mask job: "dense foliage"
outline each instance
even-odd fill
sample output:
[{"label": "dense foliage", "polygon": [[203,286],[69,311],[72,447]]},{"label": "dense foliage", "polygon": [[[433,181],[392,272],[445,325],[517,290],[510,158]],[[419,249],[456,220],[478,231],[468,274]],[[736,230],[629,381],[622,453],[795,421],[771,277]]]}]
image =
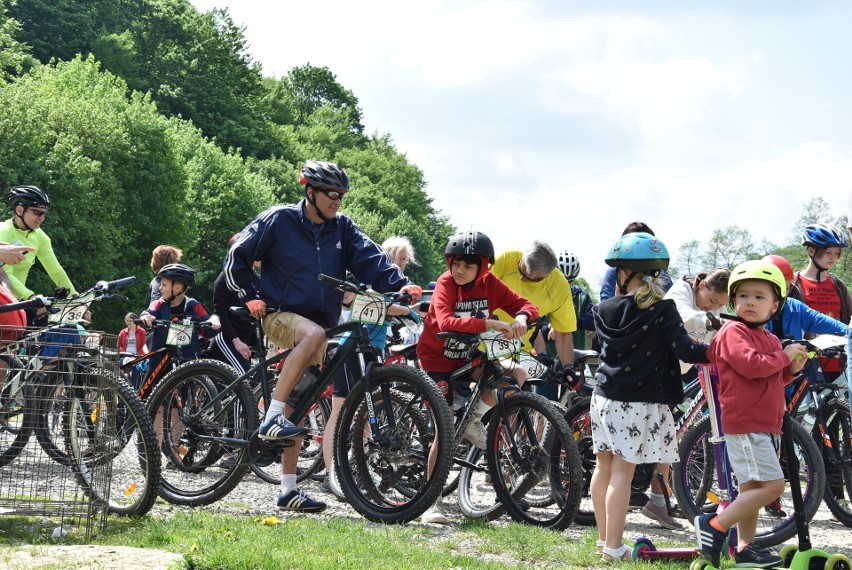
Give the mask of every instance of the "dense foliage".
[{"label": "dense foliage", "polygon": [[[265,76],[247,53],[244,35],[223,10],[200,14],[185,0],[0,0],[0,148],[0,195],[13,184],[34,183],[48,192],[54,205],[45,225],[60,259],[79,290],[100,279],[136,275],[144,285],[135,286],[124,306],[100,307],[94,325],[111,330],[118,328],[123,311],[145,308],[151,249],[162,242],[182,247],[185,261],[200,270],[200,284],[192,294],[206,301],[221,264],[227,239],[267,206],[301,200],[297,171],[306,159],[331,160],[348,169],[353,189],[342,207],[377,243],[394,234],[411,238],[421,264],[407,271],[416,282],[427,282],[442,271],[444,239],[454,230],[428,197],[424,173],[395,148],[391,135],[366,135],[357,96],[338,83],[332,71],[306,64],[277,79]],[[51,292],[52,285],[42,271],[33,271],[29,282],[36,291]]]}]

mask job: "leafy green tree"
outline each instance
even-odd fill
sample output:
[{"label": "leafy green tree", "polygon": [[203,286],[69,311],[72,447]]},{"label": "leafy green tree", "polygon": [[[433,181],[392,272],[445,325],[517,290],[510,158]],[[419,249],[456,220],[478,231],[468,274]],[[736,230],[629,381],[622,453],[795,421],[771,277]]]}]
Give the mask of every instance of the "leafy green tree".
[{"label": "leafy green tree", "polygon": [[11,80],[33,66],[36,62],[29,52],[29,47],[16,39],[21,35],[21,26],[18,21],[8,16],[6,6],[0,3],[0,80],[6,82]]},{"label": "leafy green tree", "polygon": [[708,269],[723,267],[731,269],[739,263],[750,258],[754,249],[753,239],[749,231],[736,225],[732,225],[724,228],[714,230],[712,235],[705,248],[702,260],[704,268]]},{"label": "leafy green tree", "polygon": [[699,267],[699,258],[700,244],[698,240],[691,240],[684,243],[680,249],[678,258],[679,268],[681,268],[684,273],[684,275],[691,276],[701,271],[702,267]]},{"label": "leafy green tree", "polygon": [[19,39],[31,47],[33,56],[43,63],[47,63],[53,58],[68,60],[80,53],[87,52],[91,41],[96,37],[96,21],[89,2],[82,2],[70,0],[3,0],[3,4],[8,10],[10,16],[22,24],[22,31]]},{"label": "leafy green tree", "polygon": [[[334,74],[326,67],[317,67],[307,64],[293,69],[279,81],[289,94],[286,98],[296,123],[307,124],[309,118],[321,108],[327,106],[334,112],[329,116],[349,130],[351,134],[359,137],[363,134],[362,115],[357,99],[353,93],[338,83]],[[282,95],[279,100],[286,100]]]}]

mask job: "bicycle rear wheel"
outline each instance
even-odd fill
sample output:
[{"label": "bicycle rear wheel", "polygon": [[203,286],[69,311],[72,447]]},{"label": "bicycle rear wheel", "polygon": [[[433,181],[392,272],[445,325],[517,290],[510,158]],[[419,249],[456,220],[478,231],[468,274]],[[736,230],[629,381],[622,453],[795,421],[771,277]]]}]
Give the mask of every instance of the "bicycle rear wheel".
[{"label": "bicycle rear wheel", "polygon": [[[715,511],[715,504],[710,501],[710,492],[719,497],[717,469],[712,447],[709,442],[710,430],[710,416],[704,418],[688,430],[679,446],[680,462],[674,465],[675,490],[679,505],[686,513],[689,520],[711,508]],[[799,478],[804,504],[805,520],[811,520],[816,512],[823,497],[825,486],[825,472],[822,459],[815,443],[804,427],[791,421],[795,453],[799,464],[798,472],[791,475]],[[796,530],[791,493],[787,482],[784,493],[776,503],[761,510],[758,518],[755,544],[762,547],[775,546],[795,536]],[[785,478],[789,482],[790,473],[787,467],[788,463],[782,446],[780,461]],[[711,469],[712,484],[702,493],[698,486],[704,486],[707,469]]]},{"label": "bicycle rear wheel", "polygon": [[458,479],[458,500],[461,511],[465,516],[490,520],[495,520],[505,514],[505,509],[498,498],[491,482],[484,452],[472,445],[464,461],[477,467],[461,466]]},{"label": "bicycle rear wheel", "polygon": [[812,435],[822,456],[826,473],[826,483],[824,497],[826,505],[838,520],[847,527],[852,527],[852,432],[849,404],[843,399],[832,399],[826,403],[822,411],[826,427],[826,435],[821,434],[819,423],[813,428]]},{"label": "bicycle rear wheel", "polygon": [[515,521],[551,529],[562,530],[568,527],[574,519],[580,503],[582,484],[582,472],[579,453],[571,431],[561,412],[541,395],[519,391],[505,398],[505,418],[495,409],[488,427],[486,455],[489,470],[496,493],[507,512]]},{"label": "bicycle rear wheel", "polygon": [[[142,516],[150,510],[158,495],[161,477],[161,468],[156,438],[150,416],[130,385],[114,373],[102,369],[103,378],[91,377],[91,385],[77,387],[71,391],[63,418],[63,429],[67,452],[77,480],[93,499],[108,506],[110,513],[127,516]],[[106,488],[101,480],[104,470],[98,468],[110,462],[110,483]]]},{"label": "bicycle rear wheel", "polygon": [[[429,508],[439,497],[450,470],[452,458],[453,421],[445,399],[439,388],[421,371],[405,365],[388,365],[373,368],[371,395],[377,423],[370,423],[363,380],[356,385],[345,400],[335,431],[334,455],[338,478],[343,491],[353,508],[369,520],[386,523],[403,523],[415,519]],[[433,441],[437,441],[436,461],[431,476],[427,476],[427,459]]]},{"label": "bicycle rear wheel", "polygon": [[[227,444],[210,438],[224,438],[248,441],[254,436],[258,426],[257,403],[248,384],[244,382],[239,383],[218,403],[202,413],[202,409],[223,389],[237,378],[237,371],[218,361],[204,359],[190,362],[175,369],[162,380],[149,399],[148,410],[152,418],[162,454],[163,472],[160,496],[171,503],[191,506],[208,505],[224,497],[239,483],[248,470],[250,464],[248,447]],[[225,463],[221,467],[216,463],[224,456],[234,456],[237,460]]]},{"label": "bicycle rear wheel", "polygon": [[589,412],[591,399],[586,396],[576,401],[565,414],[565,418],[577,446],[581,467],[581,497],[577,513],[574,520],[577,524],[586,525],[596,525],[590,490],[591,479],[596,465]]}]

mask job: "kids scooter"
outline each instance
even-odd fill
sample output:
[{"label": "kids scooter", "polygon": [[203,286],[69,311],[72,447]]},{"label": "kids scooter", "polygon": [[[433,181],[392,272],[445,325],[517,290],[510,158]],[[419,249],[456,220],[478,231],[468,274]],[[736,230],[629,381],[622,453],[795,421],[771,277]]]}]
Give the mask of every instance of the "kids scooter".
[{"label": "kids scooter", "polygon": [[[718,375],[715,365],[698,365],[698,374],[706,399],[710,417],[711,431],[710,441],[712,445],[720,495],[712,498],[717,505],[717,513],[722,512],[735,497],[736,493],[728,467],[725,441],[719,420],[721,411],[718,401]],[[636,538],[632,554],[633,560],[665,560],[698,558],[700,552],[695,548],[657,548],[649,538],[645,537]],[[736,544],[736,528],[730,530],[729,539],[730,543]],[[701,560],[696,560],[691,564],[695,564]]]}]

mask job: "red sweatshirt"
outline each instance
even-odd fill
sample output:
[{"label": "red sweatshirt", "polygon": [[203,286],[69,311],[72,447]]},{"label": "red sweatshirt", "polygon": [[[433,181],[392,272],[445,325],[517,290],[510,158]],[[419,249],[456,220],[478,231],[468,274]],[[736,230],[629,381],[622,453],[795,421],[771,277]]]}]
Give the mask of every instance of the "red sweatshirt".
[{"label": "red sweatshirt", "polygon": [[447,331],[475,334],[486,331],[485,318],[492,318],[493,313],[498,307],[514,317],[521,313],[527,313],[529,323],[538,318],[538,310],[536,306],[517,294],[490,272],[486,272],[468,286],[458,287],[453,279],[451,273],[447,270],[437,281],[425,322],[423,332],[418,343],[417,353],[423,369],[432,372],[450,372],[462,366],[466,361],[459,358],[452,358],[453,353],[449,350],[445,352],[445,340],[437,338],[437,333]]},{"label": "red sweatshirt", "polygon": [[728,321],[713,339],[707,354],[708,359],[717,366],[719,373],[719,399],[722,411],[722,428],[725,433],[739,434],[752,433],[781,433],[785,403],[784,386],[793,379],[789,369],[790,359],[783,350],[777,337],[764,329],[752,329],[740,322]]}]

